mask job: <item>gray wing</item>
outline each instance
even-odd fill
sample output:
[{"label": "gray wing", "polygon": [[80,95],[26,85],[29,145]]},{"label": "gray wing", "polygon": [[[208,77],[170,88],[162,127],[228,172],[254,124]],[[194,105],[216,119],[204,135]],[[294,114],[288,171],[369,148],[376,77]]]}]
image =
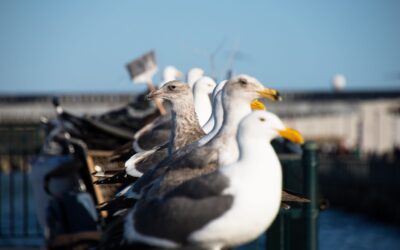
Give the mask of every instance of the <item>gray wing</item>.
[{"label": "gray wing", "polygon": [[140,192],[144,187],[148,185],[161,176],[165,174],[165,173],[168,169],[170,164],[177,164],[179,161],[181,159],[189,153],[196,148],[196,143],[192,143],[174,152],[172,156],[164,158],[163,160],[156,165],[145,172],[135,183],[133,187],[133,191],[136,193],[140,193]]},{"label": "gray wing", "polygon": [[160,162],[168,157],[168,143],[164,144],[164,145],[157,147],[155,152],[142,159],[135,164],[136,166],[136,170],[142,173],[145,173]]},{"label": "gray wing", "polygon": [[217,171],[206,175],[195,178],[184,183],[178,186],[173,190],[167,193],[165,196],[166,199],[176,196],[184,196],[189,197],[193,199],[201,199],[210,196],[216,196],[221,194],[229,185],[229,179]]},{"label": "gray wing", "polygon": [[169,116],[169,119],[163,118],[161,119],[164,119],[158,123],[155,127],[153,127],[147,131],[143,132],[139,138],[137,138],[137,142],[143,150],[150,150],[156,146],[161,145],[169,141],[171,132],[172,122],[171,118]]},{"label": "gray wing", "polygon": [[197,148],[192,152],[184,157],[169,164],[166,168],[162,176],[155,180],[145,188],[143,192],[145,196],[153,197],[165,194],[179,185],[185,182],[194,178],[215,172],[218,168],[218,155],[216,151],[210,151],[205,147]]},{"label": "gray wing", "polygon": [[207,145],[205,145],[201,147],[195,147],[189,152],[185,152],[183,155],[179,156],[171,162],[168,166],[169,169],[192,168],[192,169],[197,168],[202,168],[213,162],[216,162],[218,159],[218,155],[216,151]]},{"label": "gray wing", "polygon": [[187,243],[188,236],[195,231],[201,228],[211,221],[219,217],[231,208],[234,198],[230,195],[223,195],[222,191],[229,186],[229,180],[217,172],[209,175],[200,177],[187,182],[168,193],[162,198],[156,198],[149,201],[142,200],[137,203],[134,214],[135,228],[138,232],[147,235],[167,239],[184,244]]}]

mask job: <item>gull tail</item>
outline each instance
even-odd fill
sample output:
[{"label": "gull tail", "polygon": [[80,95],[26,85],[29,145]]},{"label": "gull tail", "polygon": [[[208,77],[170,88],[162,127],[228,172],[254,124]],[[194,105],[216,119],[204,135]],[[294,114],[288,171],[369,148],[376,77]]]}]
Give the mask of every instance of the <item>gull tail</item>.
[{"label": "gull tail", "polygon": [[109,177],[108,177],[98,180],[97,180],[93,183],[97,185],[110,184],[118,184],[116,183],[130,184],[136,181],[139,178],[128,175],[125,171],[121,171],[121,172],[115,174]]},{"label": "gull tail", "polygon": [[124,209],[132,208],[135,204],[137,200],[136,199],[123,196],[119,196],[114,198],[109,201],[102,203],[97,206],[97,209],[101,211],[116,211]]}]

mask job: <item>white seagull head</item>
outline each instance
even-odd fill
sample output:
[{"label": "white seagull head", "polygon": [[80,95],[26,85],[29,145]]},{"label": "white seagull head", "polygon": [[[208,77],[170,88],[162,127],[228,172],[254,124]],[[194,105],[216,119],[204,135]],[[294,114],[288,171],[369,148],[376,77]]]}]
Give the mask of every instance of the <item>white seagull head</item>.
[{"label": "white seagull head", "polygon": [[161,84],[160,87],[165,84],[165,83],[176,79],[181,77],[182,76],[182,72],[181,72],[175,67],[170,65],[165,67],[163,73],[163,79]]},{"label": "white seagull head", "polygon": [[204,70],[200,69],[202,68],[194,68],[190,69],[187,75],[187,81],[190,87],[192,88],[196,81],[204,75]]},{"label": "white seagull head", "polygon": [[304,139],[299,132],[291,128],[287,128],[278,116],[272,113],[267,111],[257,110],[246,116],[239,125],[240,137],[249,140],[255,139],[264,141],[269,142],[278,137],[282,137],[287,139],[293,142],[293,143],[300,144],[304,143]]},{"label": "white seagull head", "polygon": [[196,81],[193,87],[193,93],[197,93],[196,92],[200,93],[204,93],[208,95],[211,94],[216,86],[216,82],[211,78],[206,76],[203,76]]},{"label": "white seagull head", "polygon": [[223,98],[231,99],[236,100],[241,100],[249,103],[253,100],[257,98],[267,98],[275,101],[277,100],[281,100],[281,97],[278,91],[270,88],[265,88],[256,78],[245,75],[238,75],[230,80],[226,83],[223,89]]}]

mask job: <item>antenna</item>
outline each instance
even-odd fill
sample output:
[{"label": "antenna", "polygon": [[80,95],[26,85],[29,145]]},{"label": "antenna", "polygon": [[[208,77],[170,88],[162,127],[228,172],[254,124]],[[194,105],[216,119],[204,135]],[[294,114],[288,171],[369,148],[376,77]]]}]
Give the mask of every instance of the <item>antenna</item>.
[{"label": "antenna", "polygon": [[233,76],[233,66],[239,52],[240,41],[238,40],[236,40],[233,49],[232,49],[225,67],[221,74],[221,75],[225,74],[228,80],[229,79]]},{"label": "antenna", "polygon": [[210,57],[210,64],[211,74],[210,74],[215,81],[217,78],[216,70],[215,65],[215,57],[217,54],[223,47],[225,43],[226,39],[223,39],[213,52],[211,53],[209,59]]}]

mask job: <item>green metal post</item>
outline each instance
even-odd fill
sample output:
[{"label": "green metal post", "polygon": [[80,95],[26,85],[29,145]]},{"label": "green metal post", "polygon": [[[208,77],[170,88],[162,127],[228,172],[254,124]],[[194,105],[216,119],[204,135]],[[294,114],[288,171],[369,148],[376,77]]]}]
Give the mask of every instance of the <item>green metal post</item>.
[{"label": "green metal post", "polygon": [[305,212],[306,224],[306,232],[307,232],[305,241],[306,245],[306,249],[311,250],[318,250],[318,218],[319,216],[318,199],[318,147],[316,143],[312,142],[308,142],[304,145],[303,152],[303,156],[304,176],[305,180],[304,193],[310,199],[310,203],[306,205],[304,212]]}]

